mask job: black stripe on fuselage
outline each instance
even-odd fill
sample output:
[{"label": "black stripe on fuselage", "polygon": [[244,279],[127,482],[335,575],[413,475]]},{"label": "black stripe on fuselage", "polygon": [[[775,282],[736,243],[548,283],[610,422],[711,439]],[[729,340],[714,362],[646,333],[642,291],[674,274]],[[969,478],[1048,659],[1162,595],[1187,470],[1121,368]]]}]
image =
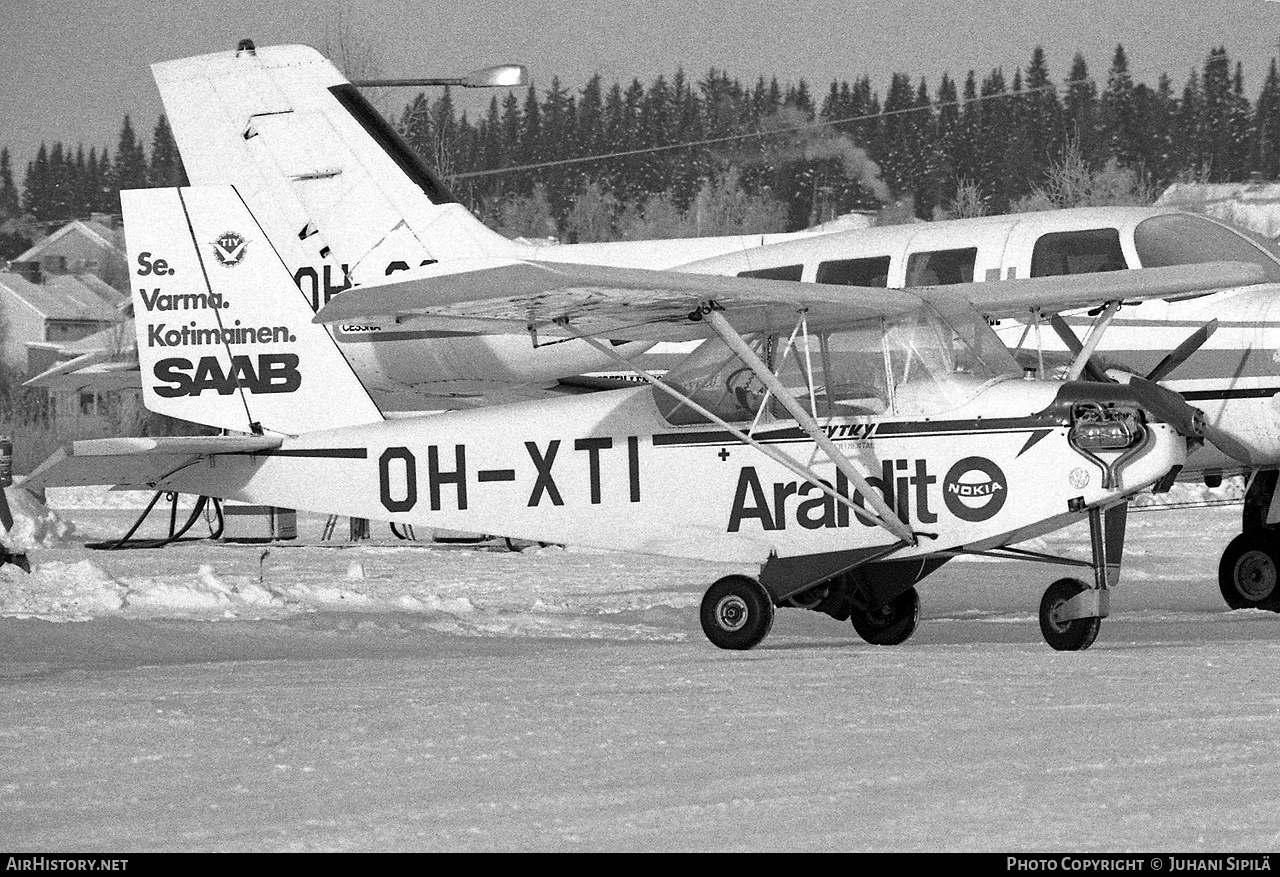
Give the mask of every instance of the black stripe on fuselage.
[{"label": "black stripe on fuselage", "polygon": [[270,456],[316,458],[368,459],[369,452],[367,448],[316,448],[314,449],[275,449],[256,452],[255,456]]},{"label": "black stripe on fuselage", "polygon": [[[863,436],[855,435],[833,437],[832,441],[845,441],[882,438],[891,436],[897,438],[925,435],[1019,432],[1063,425],[1049,422],[1042,418],[994,418],[932,422],[875,422],[873,434]],[[654,434],[653,441],[654,446],[707,446],[739,443],[739,438],[726,430],[710,430],[697,432]],[[811,441],[810,436],[802,429],[792,427],[754,433],[751,438],[765,444],[791,443]]]}]

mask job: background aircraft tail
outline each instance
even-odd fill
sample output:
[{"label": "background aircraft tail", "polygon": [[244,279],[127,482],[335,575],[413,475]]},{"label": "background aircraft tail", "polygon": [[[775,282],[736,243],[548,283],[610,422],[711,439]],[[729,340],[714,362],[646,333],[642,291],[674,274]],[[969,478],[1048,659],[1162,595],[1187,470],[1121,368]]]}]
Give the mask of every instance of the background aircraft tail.
[{"label": "background aircraft tail", "polygon": [[[294,273],[327,263],[344,266],[350,280],[359,284],[445,258],[520,255],[526,249],[489,229],[453,198],[447,187],[330,61],[308,46],[281,46],[243,49],[154,64],[152,69],[188,176],[193,186],[233,182]],[[324,285],[335,293],[345,286],[336,279]]]},{"label": "background aircraft tail", "polygon": [[123,191],[121,197],[133,292],[133,302],[144,403],[149,410],[204,425],[246,432],[293,434],[380,421],[382,415],[326,330],[311,321],[312,309],[259,224],[232,186]]}]

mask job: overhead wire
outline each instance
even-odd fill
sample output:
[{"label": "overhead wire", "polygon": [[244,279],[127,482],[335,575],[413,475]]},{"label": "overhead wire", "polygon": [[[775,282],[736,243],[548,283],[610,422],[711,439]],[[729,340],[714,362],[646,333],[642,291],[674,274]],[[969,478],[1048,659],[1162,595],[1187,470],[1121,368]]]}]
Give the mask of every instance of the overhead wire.
[{"label": "overhead wire", "polygon": [[955,107],[1001,98],[1021,97],[1062,87],[1067,88],[1080,84],[1094,84],[1092,77],[1078,80],[1066,80],[1059,85],[1052,83],[1014,91],[1009,91],[911,107],[856,116],[780,127],[679,143],[519,165],[496,169],[465,172],[451,175],[451,179],[459,180],[536,170],[553,167],[676,150],[813,130],[866,121],[890,116]]}]

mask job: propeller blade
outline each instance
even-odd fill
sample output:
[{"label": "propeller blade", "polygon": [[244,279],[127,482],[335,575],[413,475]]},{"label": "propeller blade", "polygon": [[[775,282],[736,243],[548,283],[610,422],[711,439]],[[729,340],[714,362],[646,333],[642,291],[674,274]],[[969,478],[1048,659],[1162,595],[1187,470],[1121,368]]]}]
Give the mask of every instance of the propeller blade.
[{"label": "propeller blade", "polygon": [[[1051,327],[1071,352],[1074,358],[1080,355],[1083,350],[1083,345],[1072,329],[1060,315],[1054,314],[1049,320]],[[1092,380],[1100,382],[1115,382],[1090,360],[1084,365],[1084,370]]]},{"label": "propeller blade", "polygon": [[1204,438],[1230,457],[1244,463],[1251,463],[1252,455],[1248,447],[1225,431],[1207,423],[1202,412],[1185,401],[1181,395],[1146,379],[1133,377],[1128,384],[1139,404],[1160,419],[1171,425],[1187,438]]},{"label": "propeller blade", "polygon": [[1146,376],[1146,380],[1154,382],[1161,380],[1180,365],[1203,345],[1213,333],[1217,330],[1219,321],[1215,318],[1194,332],[1171,352]]},{"label": "propeller blade", "polygon": [[1206,424],[1202,428],[1206,439],[1224,453],[1240,462],[1248,464],[1252,464],[1252,452],[1248,447],[1218,427]]},{"label": "propeller blade", "polygon": [[1173,426],[1183,435],[1190,438],[1204,438],[1204,419],[1201,412],[1186,402],[1180,394],[1145,379],[1134,377],[1129,381],[1128,385],[1138,403],[1161,420]]}]

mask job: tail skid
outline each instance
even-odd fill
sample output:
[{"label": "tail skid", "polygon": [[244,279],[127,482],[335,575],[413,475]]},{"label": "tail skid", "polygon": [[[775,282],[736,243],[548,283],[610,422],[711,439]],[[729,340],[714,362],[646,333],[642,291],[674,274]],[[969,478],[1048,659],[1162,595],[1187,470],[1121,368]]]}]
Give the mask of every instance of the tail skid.
[{"label": "tail skid", "polygon": [[121,196],[133,282],[133,300],[144,405],[154,412],[222,429],[259,433],[294,434],[381,421],[382,415],[327,331],[311,322],[312,310],[269,239],[232,186],[124,191]]}]

